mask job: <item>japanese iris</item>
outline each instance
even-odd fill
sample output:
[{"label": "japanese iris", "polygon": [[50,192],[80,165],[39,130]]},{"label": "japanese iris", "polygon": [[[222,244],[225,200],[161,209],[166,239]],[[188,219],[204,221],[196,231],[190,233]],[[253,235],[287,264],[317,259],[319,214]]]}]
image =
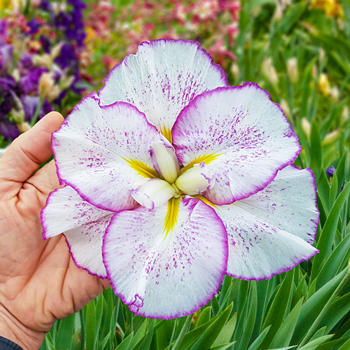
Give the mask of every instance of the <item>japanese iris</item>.
[{"label": "japanese iris", "polygon": [[255,84],[247,83],[237,87],[229,86],[224,72],[197,43],[183,40],[159,40],[140,44],[137,54],[128,56],[112,70],[102,90],[85,98],[73,111],[54,135],[52,143],[59,179],[66,186],[51,193],[42,214],[43,236],[48,238],[64,232],[75,263],[93,274],[109,279],[116,294],[137,314],[157,318],[172,318],[190,314],[204,305],[216,294],[225,274],[248,280],[267,279],[278,273],[288,270],[317,253],[313,246],[319,214],[316,207],[314,177],[309,169],[302,170],[291,165],[300,151],[298,140],[279,106],[271,101],[268,93]]}]

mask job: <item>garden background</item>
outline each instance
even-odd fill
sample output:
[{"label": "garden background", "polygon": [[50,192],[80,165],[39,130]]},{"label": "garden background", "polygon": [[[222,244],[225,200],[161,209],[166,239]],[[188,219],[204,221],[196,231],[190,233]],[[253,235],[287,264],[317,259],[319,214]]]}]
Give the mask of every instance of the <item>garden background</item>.
[{"label": "garden background", "polygon": [[161,38],[175,39],[180,38],[198,41],[226,71],[231,85],[239,85],[246,81],[255,82],[270,92],[272,101],[280,104],[299,138],[302,150],[294,165],[302,168],[310,167],[315,174],[318,191],[317,201],[321,216],[315,245],[321,252],[292,270],[265,281],[243,281],[226,276],[218,293],[209,304],[190,316],[171,320],[153,320],[133,315],[110,288],[76,314],[57,322],[47,335],[41,349],[158,350],[214,349],[251,350],[284,349],[315,350],[350,350],[350,227],[350,161],[349,156],[350,134],[349,110],[350,74],[350,1],[320,0],[301,1],[285,0],[256,0],[148,1],[120,0],[102,1],[60,0],[53,2],[46,0],[0,0],[0,148],[4,149],[15,138],[51,110],[58,110],[66,117],[83,96],[102,87],[110,69],[128,54],[136,52],[139,42]]}]

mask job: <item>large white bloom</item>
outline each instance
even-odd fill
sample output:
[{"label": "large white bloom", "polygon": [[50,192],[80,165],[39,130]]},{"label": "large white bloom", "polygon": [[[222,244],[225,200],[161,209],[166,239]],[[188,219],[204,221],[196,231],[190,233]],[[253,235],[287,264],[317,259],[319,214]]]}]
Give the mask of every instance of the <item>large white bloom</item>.
[{"label": "large white bloom", "polygon": [[59,178],[67,186],[52,193],[41,216],[45,239],[64,232],[76,264],[101,277],[108,277],[117,295],[137,314],[157,318],[183,317],[206,304],[217,292],[225,274],[248,280],[269,279],[275,274],[288,270],[317,253],[313,246],[319,214],[316,206],[314,177],[309,169],[301,170],[291,165],[300,151],[298,140],[279,106],[270,100],[268,93],[255,84],[249,83],[236,87],[229,86],[224,72],[197,43],[181,40],[175,41],[159,40],[140,44],[137,54],[128,56],[111,71],[105,86],[99,93],[87,97],[76,107],[53,137],[53,147]]}]

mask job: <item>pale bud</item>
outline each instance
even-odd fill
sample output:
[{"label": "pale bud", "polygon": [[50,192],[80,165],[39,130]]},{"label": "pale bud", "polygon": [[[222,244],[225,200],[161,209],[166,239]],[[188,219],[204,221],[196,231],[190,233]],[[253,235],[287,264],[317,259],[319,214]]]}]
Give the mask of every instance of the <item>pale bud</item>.
[{"label": "pale bud", "polygon": [[177,179],[175,183],[176,187],[184,193],[190,195],[194,195],[199,194],[205,191],[213,188],[215,184],[215,175],[208,167],[203,161],[202,163],[196,164],[191,168],[186,171],[181,175]]},{"label": "pale bud", "polygon": [[330,86],[329,82],[328,77],[325,73],[321,73],[318,81],[318,85],[317,87],[319,92],[320,92],[326,96],[329,96],[330,94]]},{"label": "pale bud", "polygon": [[73,76],[69,76],[63,75],[60,80],[59,82],[59,86],[61,90],[64,90],[70,87],[74,81],[75,79],[75,77]]},{"label": "pale bud", "polygon": [[15,82],[18,82],[20,78],[20,73],[18,69],[16,68],[15,68],[12,73],[13,78],[17,81]]},{"label": "pale bud", "polygon": [[322,146],[330,145],[331,144],[337,139],[340,134],[340,130],[335,130],[335,131],[328,133],[325,137],[322,142]]},{"label": "pale bud", "polygon": [[231,72],[236,81],[238,80],[240,76],[240,72],[238,64],[234,62],[233,64],[232,62],[231,68]]},{"label": "pale bud", "polygon": [[298,74],[298,65],[297,58],[295,57],[293,57],[287,60],[287,71],[289,78],[293,84],[297,82],[299,77]]},{"label": "pale bud", "polygon": [[283,7],[281,3],[277,2],[276,1],[276,6],[274,14],[274,19],[275,17],[276,22],[280,22],[283,16]]},{"label": "pale bud", "polygon": [[13,108],[10,113],[12,119],[17,123],[22,123],[24,121],[25,115],[24,110],[22,109],[17,109]]},{"label": "pale bud", "polygon": [[291,118],[291,112],[289,106],[285,100],[283,99],[279,102],[280,106],[284,112],[286,116],[290,121]]},{"label": "pale bud", "polygon": [[35,55],[32,59],[34,65],[38,67],[51,68],[52,64],[52,59],[50,55],[46,54],[42,55]]},{"label": "pale bud", "polygon": [[274,66],[273,65],[272,58],[267,58],[263,61],[262,65],[262,69],[265,76],[273,86],[278,84],[278,75]]},{"label": "pale bud", "polygon": [[30,130],[31,127],[29,123],[28,122],[25,122],[17,124],[17,126],[20,132],[21,133],[28,132],[26,131]]},{"label": "pale bud", "polygon": [[312,71],[311,74],[312,72],[312,77],[315,78],[318,76],[318,69],[315,63],[312,67]]},{"label": "pale bud", "polygon": [[43,100],[46,98],[50,101],[52,101],[58,97],[60,93],[60,91],[57,85],[55,85],[54,81],[51,76],[50,73],[43,73],[40,78],[39,83],[39,89],[40,99]]},{"label": "pale bud", "polygon": [[349,110],[348,106],[344,106],[341,113],[341,119],[343,123],[344,123],[348,122],[349,118]]},{"label": "pale bud", "polygon": [[338,88],[336,87],[338,86],[335,86],[329,89],[329,93],[331,97],[333,103],[337,103],[338,102],[340,93]]},{"label": "pale bud", "polygon": [[305,118],[302,118],[301,121],[301,126],[303,131],[307,138],[310,138],[311,130],[311,125],[309,121]]},{"label": "pale bud", "polygon": [[130,194],[139,204],[149,209],[153,209],[157,207],[161,206],[167,203],[169,199],[171,199],[176,193],[175,189],[166,181],[156,178],[149,180],[145,183],[135,189],[131,190]]},{"label": "pale bud", "polygon": [[58,57],[61,52],[62,46],[63,46],[63,42],[61,42],[57,44],[52,48],[51,55],[52,60],[53,60],[57,57]]}]

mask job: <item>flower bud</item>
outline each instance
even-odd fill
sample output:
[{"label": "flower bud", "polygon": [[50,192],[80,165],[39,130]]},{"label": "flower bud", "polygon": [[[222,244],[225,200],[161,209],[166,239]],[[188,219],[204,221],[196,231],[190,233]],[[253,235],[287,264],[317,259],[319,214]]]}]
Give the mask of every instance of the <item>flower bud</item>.
[{"label": "flower bud", "polygon": [[293,57],[287,60],[287,70],[288,76],[292,83],[296,83],[297,82],[299,77],[298,74],[298,65],[297,58],[295,57]]},{"label": "flower bud", "polygon": [[330,86],[328,78],[326,74],[325,73],[321,73],[318,81],[318,85],[317,87],[319,92],[320,92],[326,97],[330,95]]},{"label": "flower bud", "polygon": [[39,89],[40,99],[43,100],[46,98],[50,101],[52,101],[58,97],[60,93],[58,86],[54,84],[54,81],[51,76],[50,73],[43,73],[40,78],[39,83]]},{"label": "flower bud", "polygon": [[32,59],[32,61],[35,66],[47,68],[51,68],[52,64],[52,60],[50,55],[46,54],[42,55],[35,55]]},{"label": "flower bud", "polygon": [[341,119],[342,123],[347,123],[349,119],[349,110],[348,106],[344,106],[341,113]]},{"label": "flower bud", "polygon": [[309,121],[305,118],[302,118],[301,121],[301,126],[304,133],[309,140],[310,137],[311,129],[311,125]]},{"label": "flower bud", "polygon": [[205,191],[213,188],[215,184],[215,176],[213,173],[204,162],[196,164],[191,168],[186,171],[176,179],[175,183],[176,187],[184,193],[190,195],[194,195],[199,194]]},{"label": "flower bud", "polygon": [[29,123],[25,122],[23,122],[18,124],[17,123],[18,130],[19,128],[20,133],[23,133],[29,130],[30,130],[31,127]]},{"label": "flower bud", "polygon": [[291,118],[291,112],[289,107],[287,103],[284,99],[282,99],[279,104],[282,109],[284,112],[286,116],[290,121]]},{"label": "flower bud", "polygon": [[339,99],[339,94],[340,94],[339,90],[337,86],[335,86],[331,88],[330,87],[329,92],[333,103],[337,103]]},{"label": "flower bud", "polygon": [[340,133],[340,130],[335,130],[335,131],[328,133],[325,137],[322,142],[322,146],[324,146],[332,144],[338,137]]},{"label": "flower bud", "polygon": [[51,55],[52,62],[55,58],[57,58],[61,52],[62,46],[63,46],[63,42],[61,42],[57,44],[52,48]]},{"label": "flower bud", "polygon": [[166,181],[156,178],[149,180],[145,183],[135,189],[131,190],[130,194],[139,204],[149,209],[153,209],[157,207],[161,206],[167,203],[169,199],[170,199],[174,196],[176,192],[174,188]]},{"label": "flower bud", "polygon": [[262,69],[265,76],[272,85],[277,85],[278,83],[278,75],[276,70],[274,66],[273,65],[272,58],[267,58],[263,61],[262,65]]},{"label": "flower bud", "polygon": [[240,72],[238,64],[234,62],[233,64],[232,62],[231,68],[231,72],[236,81],[239,80],[240,74]]}]

